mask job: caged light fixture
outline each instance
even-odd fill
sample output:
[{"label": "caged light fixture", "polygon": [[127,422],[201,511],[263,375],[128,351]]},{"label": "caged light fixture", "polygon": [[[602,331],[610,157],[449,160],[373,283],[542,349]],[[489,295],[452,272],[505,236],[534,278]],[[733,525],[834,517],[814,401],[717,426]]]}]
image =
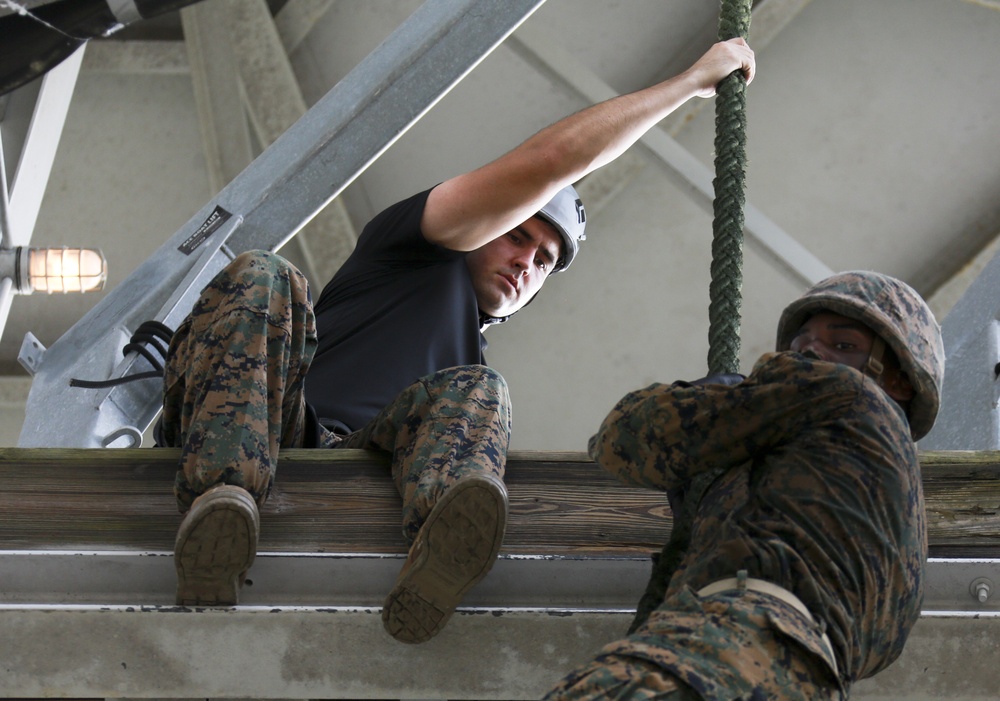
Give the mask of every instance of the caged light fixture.
[{"label": "caged light fixture", "polygon": [[100,250],[92,249],[63,247],[49,248],[31,248],[18,246],[10,249],[0,248],[0,279],[9,278],[12,282],[12,291],[19,294],[29,294],[33,292],[60,293],[97,291],[103,289],[107,275],[107,262]]},{"label": "caged light fixture", "polygon": [[[11,229],[9,193],[2,141],[0,141],[0,304],[7,294],[7,290],[19,294],[29,294],[35,291],[51,293],[87,292],[103,289],[107,275],[107,263],[102,252],[95,249],[60,247],[47,248],[19,246],[10,247]],[[0,334],[6,322],[6,313],[0,307]]]}]

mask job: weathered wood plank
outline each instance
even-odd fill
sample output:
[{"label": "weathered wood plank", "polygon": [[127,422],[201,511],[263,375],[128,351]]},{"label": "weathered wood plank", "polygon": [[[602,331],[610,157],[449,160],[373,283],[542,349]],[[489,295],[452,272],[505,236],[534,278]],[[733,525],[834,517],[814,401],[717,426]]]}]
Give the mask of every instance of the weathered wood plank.
[{"label": "weathered wood plank", "polygon": [[[179,451],[172,449],[67,450],[63,449],[0,449],[0,549],[132,549],[171,550],[179,518],[171,492]],[[621,486],[580,454],[543,453],[513,453],[508,461],[507,480],[512,502],[505,553],[646,553],[667,536],[670,520],[664,497],[655,492]],[[283,450],[275,488],[262,513],[261,551],[280,552],[406,552],[400,529],[401,501],[391,481],[385,456],[361,451]]]},{"label": "weathered wood plank", "polygon": [[1000,557],[1000,451],[925,451],[920,454],[927,510],[929,537],[932,555],[939,557]]},{"label": "weathered wood plank", "polygon": [[[100,450],[0,448],[0,549],[131,549],[170,550],[179,518],[170,490],[179,453],[174,449],[118,449]],[[660,493],[624,486],[595,466],[583,453],[513,452],[508,459],[507,479],[511,500],[511,514],[504,552],[524,554],[635,554],[658,550],[670,531],[671,516],[664,497]],[[405,549],[400,532],[400,500],[390,480],[386,456],[362,451],[287,450],[282,453],[275,490],[262,513],[261,551],[402,553]],[[932,553],[936,556],[1000,556],[1000,452],[942,451],[921,453]]]}]

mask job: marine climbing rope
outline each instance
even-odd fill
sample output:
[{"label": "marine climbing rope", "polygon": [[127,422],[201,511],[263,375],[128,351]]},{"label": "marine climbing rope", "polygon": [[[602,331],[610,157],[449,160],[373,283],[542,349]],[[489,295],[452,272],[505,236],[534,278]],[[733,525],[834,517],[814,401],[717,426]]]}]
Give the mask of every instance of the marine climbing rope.
[{"label": "marine climbing rope", "polygon": [[[746,153],[746,128],[745,79],[737,70],[718,84],[716,100],[716,119],[713,239],[710,289],[708,375],[737,374],[740,339]],[[711,470],[694,478],[681,492],[668,494],[674,519],[670,538],[659,555],[654,557],[653,573],[638,606],[629,633],[634,632],[662,602],[669,582],[687,551],[696,510],[709,485],[719,477],[721,470]],[[720,14],[719,41],[740,37],[747,39],[751,14],[751,0],[723,0]]]}]

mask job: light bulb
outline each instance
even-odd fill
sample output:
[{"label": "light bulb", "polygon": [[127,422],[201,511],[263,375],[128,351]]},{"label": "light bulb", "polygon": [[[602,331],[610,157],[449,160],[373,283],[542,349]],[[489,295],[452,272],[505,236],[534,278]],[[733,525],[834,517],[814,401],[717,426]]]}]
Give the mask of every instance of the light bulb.
[{"label": "light bulb", "polygon": [[107,263],[100,250],[75,248],[28,248],[18,247],[14,249],[0,250],[0,275],[12,278],[17,291],[22,294],[29,294],[33,291],[52,293],[87,292],[103,289],[107,274]]},{"label": "light bulb", "polygon": [[52,293],[85,292],[102,289],[105,282],[107,273],[106,261],[100,252],[92,249],[64,248],[49,248],[47,249],[29,249],[28,282],[35,291]]}]

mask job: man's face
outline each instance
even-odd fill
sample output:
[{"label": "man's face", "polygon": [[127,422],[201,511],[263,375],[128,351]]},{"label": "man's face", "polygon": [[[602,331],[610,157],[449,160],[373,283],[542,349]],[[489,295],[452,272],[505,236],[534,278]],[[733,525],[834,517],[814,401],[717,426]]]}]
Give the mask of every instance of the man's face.
[{"label": "man's face", "polygon": [[553,269],[561,254],[562,238],[548,222],[534,216],[506,234],[469,253],[466,259],[480,309],[491,316],[502,317],[511,314],[525,305],[537,292]]},{"label": "man's face", "polygon": [[791,350],[802,353],[811,351],[822,360],[847,365],[859,370],[863,370],[870,354],[875,336],[874,332],[866,325],[838,314],[827,312],[821,312],[809,318],[801,327],[793,338],[790,345]]}]

